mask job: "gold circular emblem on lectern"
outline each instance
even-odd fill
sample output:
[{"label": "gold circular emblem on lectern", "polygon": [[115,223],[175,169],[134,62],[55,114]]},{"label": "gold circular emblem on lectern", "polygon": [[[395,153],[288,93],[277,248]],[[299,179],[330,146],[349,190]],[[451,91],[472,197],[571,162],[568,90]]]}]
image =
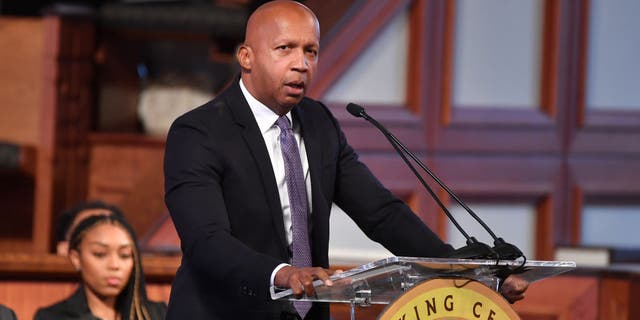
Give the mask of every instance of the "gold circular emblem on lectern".
[{"label": "gold circular emblem on lectern", "polygon": [[380,320],[501,320],[505,319],[512,320],[520,320],[520,318],[505,299],[499,293],[476,281],[458,278],[454,279],[444,279],[440,278],[423,282],[413,287],[399,297],[385,308],[378,318]]}]

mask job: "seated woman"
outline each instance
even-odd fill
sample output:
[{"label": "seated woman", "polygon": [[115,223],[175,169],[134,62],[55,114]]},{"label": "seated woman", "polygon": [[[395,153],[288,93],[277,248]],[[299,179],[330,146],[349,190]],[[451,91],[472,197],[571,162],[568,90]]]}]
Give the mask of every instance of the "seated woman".
[{"label": "seated woman", "polygon": [[141,258],[135,235],[129,224],[121,217],[113,215],[95,215],[82,220],[73,231],[69,243],[69,258],[74,267],[80,272],[81,284],[74,294],[65,300],[48,307],[39,309],[34,317],[35,320],[43,320],[54,319],[60,320],[71,319],[134,320],[157,320],[164,319],[167,304],[147,301],[143,269],[141,265]]},{"label": "seated woman", "polygon": [[17,318],[15,313],[12,309],[1,304],[0,305],[0,320],[16,320]]}]

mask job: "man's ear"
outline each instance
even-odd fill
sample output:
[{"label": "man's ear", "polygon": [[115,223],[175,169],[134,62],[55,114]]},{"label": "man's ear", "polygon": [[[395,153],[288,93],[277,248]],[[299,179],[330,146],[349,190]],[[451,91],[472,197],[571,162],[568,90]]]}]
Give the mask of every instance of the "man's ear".
[{"label": "man's ear", "polygon": [[77,250],[73,249],[69,251],[69,253],[68,257],[73,266],[74,266],[75,270],[80,271],[81,269],[81,264],[80,260],[79,253]]},{"label": "man's ear", "polygon": [[237,59],[242,69],[249,70],[251,70],[252,64],[252,57],[253,53],[250,47],[249,47],[245,45],[242,45],[238,48],[237,53]]}]

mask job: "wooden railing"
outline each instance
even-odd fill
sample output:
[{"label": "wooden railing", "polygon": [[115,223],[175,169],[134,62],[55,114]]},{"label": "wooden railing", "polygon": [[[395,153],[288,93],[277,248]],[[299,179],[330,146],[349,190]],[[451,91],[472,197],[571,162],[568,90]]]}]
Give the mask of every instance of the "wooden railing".
[{"label": "wooden railing", "polygon": [[[50,305],[64,299],[73,293],[77,287],[79,276],[66,257],[46,254],[1,253],[0,258],[0,302],[13,309],[16,313],[19,319],[32,319],[38,308]],[[143,262],[147,283],[147,294],[151,300],[168,302],[171,283],[180,262],[180,256],[157,256],[143,255]]]}]

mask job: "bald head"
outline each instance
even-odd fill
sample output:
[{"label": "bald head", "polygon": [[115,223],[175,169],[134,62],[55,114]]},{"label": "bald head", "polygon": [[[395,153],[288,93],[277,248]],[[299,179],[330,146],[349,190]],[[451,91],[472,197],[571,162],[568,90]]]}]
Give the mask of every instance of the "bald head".
[{"label": "bald head", "polygon": [[249,18],[246,29],[245,42],[239,49],[237,55],[238,61],[242,69],[242,80],[248,91],[258,100],[278,114],[283,114],[287,112],[303,98],[315,72],[319,47],[320,30],[318,21],[314,13],[308,8],[300,3],[292,1],[273,1],[260,6]]},{"label": "bald head", "polygon": [[316,16],[309,8],[300,3],[295,1],[278,0],[265,3],[256,9],[247,22],[245,38],[245,42],[250,44],[256,41],[256,38],[269,29],[283,20],[297,16],[298,18],[311,19],[310,21],[315,24],[319,36],[319,24]]}]

